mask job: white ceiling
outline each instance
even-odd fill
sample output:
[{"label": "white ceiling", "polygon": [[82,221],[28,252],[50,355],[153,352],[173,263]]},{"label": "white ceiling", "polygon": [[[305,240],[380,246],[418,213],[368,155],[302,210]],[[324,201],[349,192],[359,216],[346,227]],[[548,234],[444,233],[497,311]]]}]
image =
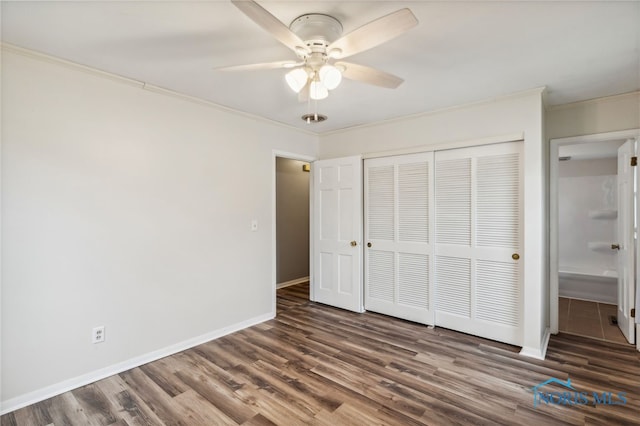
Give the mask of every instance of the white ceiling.
[{"label": "white ceiling", "polygon": [[419,20],[419,26],[388,43],[351,57],[348,61],[370,66],[404,77],[405,81],[397,90],[386,89],[346,80],[324,100],[317,103],[318,112],[328,116],[327,122],[307,125],[299,118],[309,110],[286,85],[283,78],[285,70],[250,71],[233,73],[214,71],[215,67],[290,59],[295,59],[295,55],[251,21],[228,1],[109,1],[19,2],[2,1],[2,41],[203,99],[238,110],[318,133],[483,100],[546,85],[549,105],[560,104],[640,90],[640,2],[591,1],[537,2],[499,1],[440,2],[424,1],[258,1],[261,5],[287,25],[299,15],[315,12],[331,15],[342,21],[345,34],[374,19],[404,7],[410,8]]}]

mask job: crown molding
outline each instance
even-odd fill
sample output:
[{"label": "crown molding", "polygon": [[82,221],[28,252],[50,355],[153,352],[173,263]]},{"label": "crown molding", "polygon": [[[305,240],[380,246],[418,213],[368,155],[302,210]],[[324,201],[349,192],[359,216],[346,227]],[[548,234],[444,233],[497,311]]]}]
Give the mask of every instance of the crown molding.
[{"label": "crown molding", "polygon": [[225,112],[268,124],[273,125],[307,135],[318,137],[318,133],[295,127],[278,121],[272,120],[256,115],[234,109],[197,97],[188,95],[141,81],[87,66],[39,52],[9,44],[5,42],[0,42],[0,48],[3,52],[9,52],[36,60],[79,71],[97,76],[119,83],[166,96],[176,98]]}]

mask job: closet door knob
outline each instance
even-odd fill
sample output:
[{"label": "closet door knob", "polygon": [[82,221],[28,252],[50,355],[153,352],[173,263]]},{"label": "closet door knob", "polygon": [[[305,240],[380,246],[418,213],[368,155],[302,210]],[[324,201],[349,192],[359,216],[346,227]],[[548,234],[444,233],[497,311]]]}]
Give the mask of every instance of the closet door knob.
[{"label": "closet door knob", "polygon": [[616,250],[620,250],[620,245],[618,244],[612,244],[611,247],[611,249]]},{"label": "closet door knob", "polygon": [[357,242],[354,240],[355,241],[351,241],[350,244],[353,248],[354,247],[357,246]]},{"label": "closet door knob", "polygon": [[519,260],[520,257],[518,253],[514,253],[513,255],[512,253],[512,259],[515,260]]},{"label": "closet door knob", "polygon": [[367,247],[370,247],[368,248],[372,247],[372,243],[370,242],[368,242],[367,245]]}]

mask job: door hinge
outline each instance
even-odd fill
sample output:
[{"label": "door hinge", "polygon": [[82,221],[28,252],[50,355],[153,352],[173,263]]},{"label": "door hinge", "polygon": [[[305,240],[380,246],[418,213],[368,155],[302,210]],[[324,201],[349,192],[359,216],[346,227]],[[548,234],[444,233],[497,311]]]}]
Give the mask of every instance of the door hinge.
[{"label": "door hinge", "polygon": [[631,309],[630,317],[633,318],[635,318],[635,308]]},{"label": "door hinge", "polygon": [[637,166],[637,156],[632,156],[634,157],[631,157],[630,165],[633,167],[633,166]]}]

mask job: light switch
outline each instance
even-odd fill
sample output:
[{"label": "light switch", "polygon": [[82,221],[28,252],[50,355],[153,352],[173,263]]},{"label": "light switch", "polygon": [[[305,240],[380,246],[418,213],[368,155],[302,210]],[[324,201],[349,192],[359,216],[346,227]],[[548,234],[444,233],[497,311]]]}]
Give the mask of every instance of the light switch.
[{"label": "light switch", "polygon": [[258,221],[255,219],[254,218],[251,222],[251,231],[255,232],[256,231],[258,230]]}]

